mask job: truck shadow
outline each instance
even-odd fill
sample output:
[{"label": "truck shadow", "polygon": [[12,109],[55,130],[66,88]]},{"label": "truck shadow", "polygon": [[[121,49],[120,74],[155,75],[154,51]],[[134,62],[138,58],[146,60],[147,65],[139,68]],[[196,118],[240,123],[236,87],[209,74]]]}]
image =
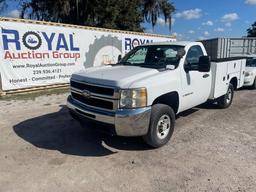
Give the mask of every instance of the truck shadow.
[{"label": "truck shadow", "polygon": [[236,90],[237,91],[250,91],[255,89],[252,87],[242,87]]},{"label": "truck shadow", "polygon": [[217,110],[221,108],[216,104],[218,103],[205,102],[207,103],[204,103],[193,108],[187,110],[178,114],[176,117],[177,119],[181,117],[185,117],[190,116],[190,115],[199,111],[202,109],[215,110]]},{"label": "truck shadow", "polygon": [[214,103],[210,102],[205,102],[207,103],[204,103],[194,108],[201,110],[200,109],[218,110],[221,109],[219,105],[215,102]]},{"label": "truck shadow", "polygon": [[13,129],[17,135],[26,141],[39,148],[50,150],[57,150],[64,154],[74,155],[81,156],[105,156],[113,154],[118,152],[118,150],[149,150],[150,148],[143,142],[141,138],[132,138],[114,137],[99,133],[88,132],[85,128],[82,128],[78,122],[70,117],[68,110],[64,105],[58,112],[52,113],[26,120],[14,126]]}]

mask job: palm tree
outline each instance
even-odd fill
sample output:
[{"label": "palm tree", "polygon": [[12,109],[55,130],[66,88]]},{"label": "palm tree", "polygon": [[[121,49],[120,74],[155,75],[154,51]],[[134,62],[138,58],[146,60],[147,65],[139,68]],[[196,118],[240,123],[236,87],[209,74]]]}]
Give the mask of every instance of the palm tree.
[{"label": "palm tree", "polygon": [[172,22],[172,14],[175,10],[175,9],[174,5],[167,0],[142,0],[142,4],[143,16],[147,22],[151,22],[153,29],[157,22],[158,19],[161,15],[164,16],[165,22],[166,23],[169,25],[169,29],[171,32]]}]

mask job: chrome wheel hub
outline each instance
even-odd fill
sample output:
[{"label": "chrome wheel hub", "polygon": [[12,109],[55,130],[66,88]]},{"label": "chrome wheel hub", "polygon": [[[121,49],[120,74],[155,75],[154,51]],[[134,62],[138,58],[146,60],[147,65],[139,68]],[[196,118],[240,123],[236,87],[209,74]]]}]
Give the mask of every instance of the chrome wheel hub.
[{"label": "chrome wheel hub", "polygon": [[166,138],[170,130],[171,122],[170,118],[169,116],[165,114],[166,115],[161,116],[157,124],[157,135],[159,139],[163,139]]},{"label": "chrome wheel hub", "polygon": [[230,103],[232,98],[232,93],[231,89],[228,89],[226,101],[228,102],[226,103]]}]

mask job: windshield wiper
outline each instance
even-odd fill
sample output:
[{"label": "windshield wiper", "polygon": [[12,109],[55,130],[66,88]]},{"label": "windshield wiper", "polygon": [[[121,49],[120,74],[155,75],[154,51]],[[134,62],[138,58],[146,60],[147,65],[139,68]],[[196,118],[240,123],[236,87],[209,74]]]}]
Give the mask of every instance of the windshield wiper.
[{"label": "windshield wiper", "polygon": [[165,68],[166,66],[166,64],[164,63],[155,63],[157,64],[153,63],[146,63],[139,65],[140,67],[151,68],[156,68],[154,69],[161,68]]},{"label": "windshield wiper", "polygon": [[117,65],[132,65],[132,63],[125,61],[121,61],[123,62],[118,62]]},{"label": "windshield wiper", "polygon": [[162,63],[158,64],[150,63],[132,63],[125,61],[123,61],[116,64],[117,65],[125,65],[141,67],[148,68],[152,68],[156,69],[158,68],[162,68],[166,67],[166,64]]}]

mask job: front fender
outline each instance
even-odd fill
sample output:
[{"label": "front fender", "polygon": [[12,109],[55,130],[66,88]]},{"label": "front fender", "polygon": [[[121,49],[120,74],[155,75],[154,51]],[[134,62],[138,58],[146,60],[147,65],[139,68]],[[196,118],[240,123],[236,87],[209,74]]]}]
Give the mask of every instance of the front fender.
[{"label": "front fender", "polygon": [[[133,83],[130,87],[131,88],[146,87],[147,89],[147,94],[148,98],[147,103],[148,106],[151,106],[153,103],[159,96],[164,95],[171,92],[175,92],[180,93],[180,90],[182,86],[181,81],[181,79],[179,73],[179,69],[174,69],[176,70],[169,70],[159,73],[158,74],[145,79],[143,79],[137,82]],[[180,98],[180,94],[178,94],[179,96],[179,100]]]}]

